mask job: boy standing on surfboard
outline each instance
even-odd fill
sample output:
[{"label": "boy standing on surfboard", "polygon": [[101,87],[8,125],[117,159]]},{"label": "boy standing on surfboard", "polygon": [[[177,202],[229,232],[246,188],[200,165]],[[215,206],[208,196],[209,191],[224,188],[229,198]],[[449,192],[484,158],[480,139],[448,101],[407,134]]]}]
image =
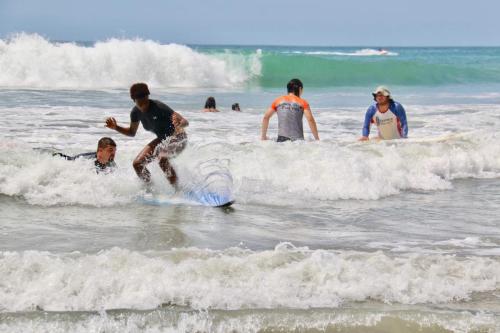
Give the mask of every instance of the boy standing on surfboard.
[{"label": "boy standing on surfboard", "polygon": [[403,138],[407,138],[408,132],[408,127],[405,109],[403,107],[400,103],[394,101],[391,97],[390,91],[385,86],[379,86],[372,94],[375,101],[368,109],[366,113],[362,133],[362,137],[358,140],[363,141],[369,140],[370,127],[372,123],[376,123],[378,130],[378,138],[381,139],[387,140]]},{"label": "boy standing on surfboard", "polygon": [[315,120],[310,109],[308,102],[300,97],[303,91],[303,83],[298,79],[292,79],[287,85],[287,89],[288,95],[281,96],[274,101],[271,106],[264,115],[262,123],[261,140],[267,140],[267,131],[270,119],[276,112],[278,115],[278,135],[277,142],[304,140],[303,125],[302,120],[305,115],[315,140],[319,140],[319,137]]},{"label": "boy standing on surfboard", "polygon": [[160,101],[149,99],[150,93],[148,87],[145,83],[136,83],[131,86],[130,91],[130,97],[134,101],[135,105],[130,114],[130,123],[129,127],[122,127],[118,125],[115,119],[111,117],[106,119],[106,127],[113,129],[127,136],[135,136],[140,122],[146,130],[154,133],[158,137],[146,145],[133,161],[133,166],[138,176],[146,183],[150,183],[151,179],[151,175],[146,166],[149,162],[158,157],[160,166],[170,183],[175,187],[177,183],[177,176],[175,171],[171,165],[169,159],[182,151],[185,147],[187,143],[187,135],[183,129],[189,125],[188,121],[168,106]]}]

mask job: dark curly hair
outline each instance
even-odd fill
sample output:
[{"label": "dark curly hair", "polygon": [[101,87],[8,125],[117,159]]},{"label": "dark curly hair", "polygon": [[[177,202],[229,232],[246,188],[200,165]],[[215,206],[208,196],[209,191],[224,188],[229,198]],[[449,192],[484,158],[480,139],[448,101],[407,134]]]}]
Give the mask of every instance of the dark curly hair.
[{"label": "dark curly hair", "polygon": [[130,96],[132,100],[140,99],[150,95],[150,93],[147,84],[143,83],[134,83],[130,88]]}]

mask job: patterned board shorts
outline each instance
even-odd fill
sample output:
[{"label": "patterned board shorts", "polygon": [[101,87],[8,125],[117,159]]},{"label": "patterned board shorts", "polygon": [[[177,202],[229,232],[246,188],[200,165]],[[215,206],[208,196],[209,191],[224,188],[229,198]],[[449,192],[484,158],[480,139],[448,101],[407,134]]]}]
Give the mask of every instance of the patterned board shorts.
[{"label": "patterned board shorts", "polygon": [[181,133],[179,134],[162,139],[163,138],[157,138],[152,141],[147,145],[154,149],[153,157],[165,157],[169,158],[174,157],[184,150],[187,144],[187,133]]}]

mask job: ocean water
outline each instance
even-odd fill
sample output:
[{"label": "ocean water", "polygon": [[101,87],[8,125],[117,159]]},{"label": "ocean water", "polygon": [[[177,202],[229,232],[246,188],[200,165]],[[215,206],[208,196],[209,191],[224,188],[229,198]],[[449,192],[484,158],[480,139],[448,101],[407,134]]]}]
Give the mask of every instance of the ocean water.
[{"label": "ocean water", "polygon": [[[53,42],[36,35],[23,34],[0,41],[0,276],[0,332],[496,332],[500,332],[500,151],[498,128],[500,124],[500,48],[387,48],[389,53],[381,56],[377,46],[350,47],[186,46],[139,40],[111,40],[99,42]],[[189,184],[219,166],[230,171],[235,202],[231,209],[210,208],[190,202],[174,202],[169,205],[148,205],[141,201],[144,191],[131,166],[133,158],[154,136],[140,128],[135,138],[125,137],[104,127],[104,118],[114,115],[120,124],[127,124],[132,105],[126,89],[137,80],[150,83],[153,98],[163,101],[190,121],[188,148],[173,161],[182,184]],[[287,80],[299,76],[317,122],[321,140],[315,143],[305,123],[306,142],[281,143],[259,141],[261,117],[274,98],[283,94]],[[389,84],[395,99],[405,106],[409,121],[409,139],[386,142],[357,143],[372,88],[379,84]],[[52,150],[72,154],[95,150],[98,138],[111,135],[118,144],[116,172],[96,175],[89,160],[66,161],[51,156]],[[174,194],[155,163],[150,165],[156,192],[168,197]],[[221,113],[201,113],[205,98],[214,95]],[[268,135],[277,136],[277,118],[272,119]],[[230,111],[233,102],[239,102],[243,113]]]}]

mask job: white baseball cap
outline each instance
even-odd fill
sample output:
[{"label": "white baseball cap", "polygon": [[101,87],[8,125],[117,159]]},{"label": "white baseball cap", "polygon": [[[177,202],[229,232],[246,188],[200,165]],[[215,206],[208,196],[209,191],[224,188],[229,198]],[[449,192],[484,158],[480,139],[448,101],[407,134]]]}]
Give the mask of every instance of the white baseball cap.
[{"label": "white baseball cap", "polygon": [[373,92],[372,94],[374,97],[378,94],[380,93],[385,96],[390,98],[391,94],[389,90],[386,86],[378,86]]}]

